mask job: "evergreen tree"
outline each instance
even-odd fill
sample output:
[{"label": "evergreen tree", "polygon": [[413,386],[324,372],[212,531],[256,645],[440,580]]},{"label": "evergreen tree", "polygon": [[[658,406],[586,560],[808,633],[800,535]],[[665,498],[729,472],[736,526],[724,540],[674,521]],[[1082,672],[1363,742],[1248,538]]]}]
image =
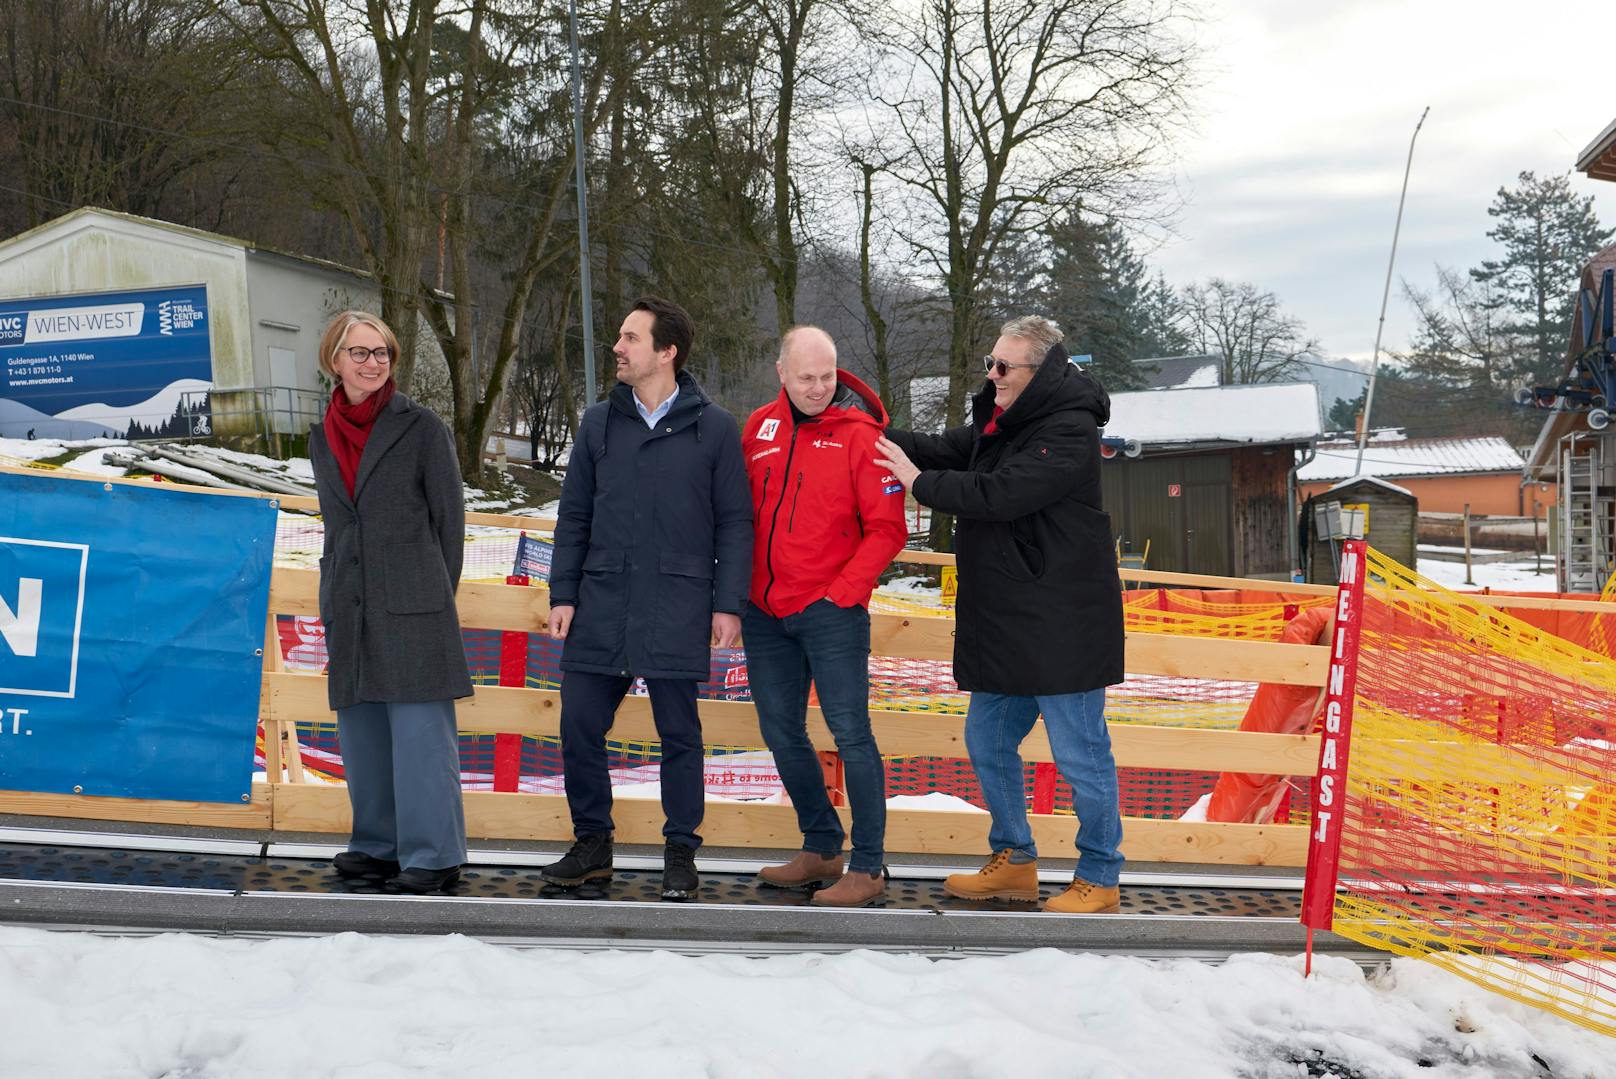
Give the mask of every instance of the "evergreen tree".
[{"label": "evergreen tree", "polygon": [[1043,292],[1044,306],[1065,330],[1071,351],[1093,355],[1095,373],[1110,391],[1143,389],[1147,380],[1132,360],[1181,354],[1189,349],[1189,339],[1176,325],[1176,296],[1159,273],[1153,279],[1122,228],[1113,221],[1095,222],[1086,219],[1076,208],[1047,228],[1049,259]]},{"label": "evergreen tree", "polygon": [[1590,196],[1580,197],[1573,193],[1566,175],[1539,178],[1531,171],[1520,172],[1516,188],[1500,188],[1488,212],[1498,223],[1486,234],[1503,246],[1502,256],[1470,271],[1475,281],[1492,287],[1499,309],[1508,315],[1510,329],[1528,341],[1514,377],[1537,384],[1557,380],[1564,366],[1568,330],[1583,265],[1609,241],[1613,230],[1601,227]]}]

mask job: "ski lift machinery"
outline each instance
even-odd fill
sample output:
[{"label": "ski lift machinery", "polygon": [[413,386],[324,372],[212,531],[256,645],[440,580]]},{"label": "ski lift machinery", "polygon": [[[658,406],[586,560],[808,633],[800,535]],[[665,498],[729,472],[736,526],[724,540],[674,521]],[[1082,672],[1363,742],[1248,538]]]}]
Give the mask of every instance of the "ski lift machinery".
[{"label": "ski lift machinery", "polygon": [[1604,269],[1597,290],[1581,289],[1578,302],[1578,316],[1583,346],[1567,374],[1558,384],[1523,387],[1517,391],[1516,402],[1523,406],[1585,414],[1588,427],[1594,431],[1604,431],[1611,422],[1611,400],[1616,397],[1616,320],[1616,269]]}]

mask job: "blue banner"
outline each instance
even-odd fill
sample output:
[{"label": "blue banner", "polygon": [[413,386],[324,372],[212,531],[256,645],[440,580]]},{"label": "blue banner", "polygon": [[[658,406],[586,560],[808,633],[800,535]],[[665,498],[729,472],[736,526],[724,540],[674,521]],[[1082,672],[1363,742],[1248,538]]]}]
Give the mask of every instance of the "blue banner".
[{"label": "blue banner", "polygon": [[553,540],[522,532],[520,536],[512,574],[526,576],[535,581],[548,581],[553,553]]},{"label": "blue banner", "polygon": [[33,298],[0,301],[0,436],[22,438],[151,437],[192,433],[212,378],[209,317],[205,285]]},{"label": "blue banner", "polygon": [[277,510],[266,500],[0,472],[0,789],[162,799],[240,803],[250,797]]}]

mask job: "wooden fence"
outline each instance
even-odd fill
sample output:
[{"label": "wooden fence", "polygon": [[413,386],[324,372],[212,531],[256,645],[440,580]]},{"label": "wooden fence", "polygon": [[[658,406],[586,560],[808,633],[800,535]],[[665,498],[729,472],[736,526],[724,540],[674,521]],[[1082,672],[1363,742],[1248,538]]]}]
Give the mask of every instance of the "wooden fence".
[{"label": "wooden fence", "polygon": [[[340,786],[304,780],[295,724],[330,720],[323,676],[283,671],[275,624],[276,615],[317,615],[318,572],[277,567],[273,572],[260,703],[268,781],[255,783],[250,803],[236,806],[0,791],[0,812],[282,831],[346,834],[350,826],[346,792]],[[1118,766],[1155,770],[1224,771],[1311,777],[1318,763],[1318,737],[1113,723],[1110,731]],[[1146,633],[1128,633],[1125,666],[1130,673],[1323,686],[1327,671],[1327,647]],[[1124,852],[1129,860],[1299,866],[1305,863],[1306,826],[1287,824],[1248,825],[1124,817]],[[565,799],[561,795],[467,791],[464,802],[469,835],[489,839],[568,840],[572,834]],[[559,692],[525,687],[481,686],[457,710],[462,732],[554,737],[559,734]],[[888,816],[886,847],[894,853],[985,854],[989,819],[986,813],[893,809]],[[543,632],[548,611],[546,588],[468,581],[459,587],[456,601],[463,625],[488,630]],[[722,846],[794,849],[801,841],[790,806],[710,801],[702,831],[707,843]],[[872,720],[876,740],[886,755],[965,758],[964,716],[874,710]],[[950,617],[872,614],[872,650],[876,655],[937,660],[951,657],[953,622]],[[750,703],[704,700],[699,703],[705,739],[715,745],[762,745]],[[1187,586],[1316,595],[1334,594],[1333,588],[1147,571],[1124,571],[1125,579]],[[614,811],[619,842],[661,843],[662,811],[656,799],[618,798]],[[614,737],[655,741],[648,699],[630,696],[619,709]],[[1049,853],[1070,852],[1075,823],[1071,815],[1032,815],[1036,840]],[[471,512],[467,523],[549,531],[553,521]],[[1021,747],[1025,761],[1052,762],[1048,740],[1038,726]],[[817,709],[810,709],[809,732],[817,749],[834,750],[834,742]],[[945,565],[953,556],[907,551],[902,560]],[[281,498],[286,509],[313,509],[312,499]]]}]

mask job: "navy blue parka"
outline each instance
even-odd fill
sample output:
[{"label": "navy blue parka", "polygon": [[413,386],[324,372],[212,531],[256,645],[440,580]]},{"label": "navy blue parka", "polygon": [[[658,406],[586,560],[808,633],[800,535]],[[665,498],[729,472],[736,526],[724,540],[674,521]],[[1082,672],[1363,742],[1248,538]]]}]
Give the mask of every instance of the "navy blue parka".
[{"label": "navy blue parka", "polygon": [[712,613],[742,611],[750,578],[752,514],[738,428],[732,416],[712,401],[687,371],[677,374],[678,394],[669,412],[651,430],[637,412],[629,385],[618,383],[607,399],[585,410],[569,460],[558,516],[550,580],[550,603],[576,607],[561,659],[562,669],[625,676],[707,680]]}]

